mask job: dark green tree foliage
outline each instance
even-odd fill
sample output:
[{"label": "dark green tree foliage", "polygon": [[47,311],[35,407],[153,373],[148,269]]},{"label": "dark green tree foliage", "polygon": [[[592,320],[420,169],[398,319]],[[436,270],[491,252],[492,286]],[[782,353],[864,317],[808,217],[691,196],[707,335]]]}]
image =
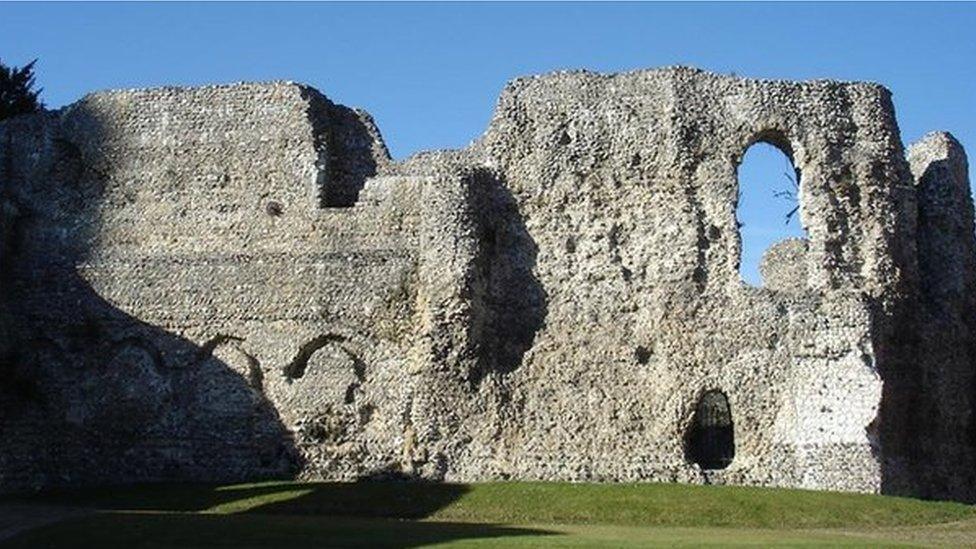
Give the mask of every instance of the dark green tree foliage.
[{"label": "dark green tree foliage", "polygon": [[35,79],[33,70],[36,60],[32,61],[20,68],[5,66],[0,59],[0,120],[21,114],[36,112],[42,108],[43,104],[39,99],[40,89],[34,90]]}]

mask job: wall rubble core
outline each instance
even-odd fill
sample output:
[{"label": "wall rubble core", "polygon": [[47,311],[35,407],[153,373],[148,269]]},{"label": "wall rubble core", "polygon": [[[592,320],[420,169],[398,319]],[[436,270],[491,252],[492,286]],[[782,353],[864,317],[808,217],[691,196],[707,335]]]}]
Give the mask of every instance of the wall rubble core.
[{"label": "wall rubble core", "polygon": [[[289,475],[312,479],[413,477],[452,481],[511,479],[710,482],[901,494],[976,500],[976,339],[976,246],[965,152],[949,134],[930,134],[905,155],[888,90],[869,83],[760,81],[677,67],[610,75],[573,71],[518,79],[506,86],[486,134],[465,150],[425,153],[394,163],[369,114],[338,105],[307,86],[286,82],[93,93],[64,109],[0,122],[0,407],[0,490],[154,480],[230,481]],[[740,280],[736,170],[745,149],[761,140],[787,152],[801,175],[799,216],[809,238],[776,244],[763,259],[764,288],[750,287]],[[689,434],[700,397],[716,390],[726,396],[734,430],[734,459],[722,470],[704,471],[688,456]]]}]

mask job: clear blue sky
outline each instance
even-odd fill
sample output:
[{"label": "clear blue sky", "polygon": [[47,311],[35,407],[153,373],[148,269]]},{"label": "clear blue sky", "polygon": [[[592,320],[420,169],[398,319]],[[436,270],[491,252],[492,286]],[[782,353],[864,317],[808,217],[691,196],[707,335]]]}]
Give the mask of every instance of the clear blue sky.
[{"label": "clear blue sky", "polygon": [[[892,89],[904,140],[909,143],[930,130],[946,129],[976,152],[976,4],[704,4],[234,4],[0,4],[0,60],[17,65],[39,57],[37,73],[48,106],[57,107],[72,102],[88,91],[108,88],[286,79],[310,83],[338,102],[365,108],[375,116],[395,158],[425,149],[462,147],[484,131],[499,91],[507,80],[519,75],[578,68],[613,71],[678,64],[753,77],[798,79],[825,78],[878,81]],[[754,207],[744,203],[747,230],[771,231],[782,225],[782,207],[759,203]],[[782,160],[758,153],[757,160],[779,181]]]}]

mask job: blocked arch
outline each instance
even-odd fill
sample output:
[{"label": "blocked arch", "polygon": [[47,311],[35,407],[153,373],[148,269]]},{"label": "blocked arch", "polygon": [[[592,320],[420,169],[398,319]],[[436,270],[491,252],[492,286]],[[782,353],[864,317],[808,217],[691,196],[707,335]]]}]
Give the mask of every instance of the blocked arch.
[{"label": "blocked arch", "polygon": [[143,352],[150,360],[150,362],[157,373],[163,373],[165,365],[162,355],[154,345],[140,337],[130,336],[112,342],[108,355],[109,359],[106,364],[112,364],[124,354],[128,352],[139,351]]},{"label": "blocked arch", "polygon": [[345,389],[343,400],[345,404],[352,404],[355,400],[358,389],[365,380],[366,365],[360,355],[348,346],[349,337],[334,333],[326,333],[311,339],[301,346],[293,360],[282,369],[282,373],[289,382],[295,381],[305,376],[310,361],[314,354],[324,348],[334,346],[351,360],[354,379]]},{"label": "blocked arch", "polygon": [[282,369],[283,376],[290,379],[297,379],[304,376],[310,359],[315,352],[329,345],[335,345],[354,362],[356,377],[361,379],[364,374],[364,364],[358,353],[351,349],[347,344],[350,339],[345,336],[334,333],[326,333],[310,340],[302,345],[293,360]]},{"label": "blocked arch", "polygon": [[198,368],[206,361],[213,358],[217,358],[217,353],[219,349],[226,347],[234,352],[241,361],[234,364],[223,358],[224,365],[244,376],[249,386],[256,391],[263,393],[263,373],[259,360],[252,354],[244,349],[242,345],[246,338],[224,334],[218,334],[203,343],[192,362],[193,367]]}]

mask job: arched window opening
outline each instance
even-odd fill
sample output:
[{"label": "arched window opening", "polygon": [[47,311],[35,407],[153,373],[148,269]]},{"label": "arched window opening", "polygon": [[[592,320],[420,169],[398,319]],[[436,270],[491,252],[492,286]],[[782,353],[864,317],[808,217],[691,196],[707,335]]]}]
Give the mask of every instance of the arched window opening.
[{"label": "arched window opening", "polygon": [[690,460],[707,470],[724,469],[732,462],[735,453],[733,424],[728,399],[721,391],[712,390],[705,393],[698,403],[687,439],[687,453]]},{"label": "arched window opening", "polygon": [[[807,238],[799,215],[800,174],[788,156],[781,148],[766,142],[757,142],[748,148],[737,171],[738,181],[738,201],[736,213],[741,243],[739,270],[742,280],[751,286],[760,287],[769,283],[759,269],[766,251],[775,244],[791,238]],[[778,270],[789,268],[784,265],[771,265],[766,268]]]}]

